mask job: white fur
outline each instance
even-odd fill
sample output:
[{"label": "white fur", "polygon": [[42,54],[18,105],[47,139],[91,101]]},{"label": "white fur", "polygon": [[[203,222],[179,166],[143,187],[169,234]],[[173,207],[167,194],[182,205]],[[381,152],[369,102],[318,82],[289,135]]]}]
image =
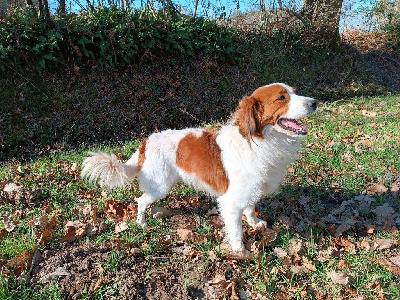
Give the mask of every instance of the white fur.
[{"label": "white fur", "polygon": [[[229,180],[229,186],[226,193],[222,194],[214,190],[208,185],[193,174],[188,174],[176,165],[176,153],[179,142],[185,136],[190,133],[200,137],[204,129],[168,130],[152,134],[146,141],[145,160],[139,171],[138,164],[139,150],[124,164],[118,162],[115,156],[109,156],[103,153],[93,154],[84,161],[82,175],[92,181],[99,179],[100,185],[111,188],[129,183],[136,175],[139,179],[140,189],[145,193],[139,198],[138,207],[137,223],[142,226],[146,226],[145,213],[148,206],[158,199],[165,197],[176,181],[180,179],[186,183],[217,197],[221,214],[224,220],[228,241],[234,251],[243,251],[242,234],[242,215],[245,215],[249,224],[254,227],[267,225],[255,216],[255,205],[264,196],[275,192],[285,176],[288,165],[297,157],[300,150],[300,142],[301,137],[279,131],[275,126],[267,125],[262,132],[264,139],[257,138],[249,140],[241,135],[238,128],[231,119],[228,124],[222,127],[217,137],[216,141],[220,148],[223,166]],[[288,114],[289,118],[303,117],[310,113],[310,109],[304,112],[303,107],[309,98],[297,96],[287,85],[282,84],[288,91],[291,97]]]}]

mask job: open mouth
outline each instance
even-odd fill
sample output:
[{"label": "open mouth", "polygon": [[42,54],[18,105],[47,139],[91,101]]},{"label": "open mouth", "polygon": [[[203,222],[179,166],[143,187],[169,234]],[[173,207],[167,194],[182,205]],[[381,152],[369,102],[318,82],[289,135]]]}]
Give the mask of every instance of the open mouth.
[{"label": "open mouth", "polygon": [[296,120],[292,119],[290,119],[282,118],[277,121],[278,125],[284,129],[296,133],[294,134],[303,135],[307,135],[308,131],[307,132],[307,127],[298,123]]}]

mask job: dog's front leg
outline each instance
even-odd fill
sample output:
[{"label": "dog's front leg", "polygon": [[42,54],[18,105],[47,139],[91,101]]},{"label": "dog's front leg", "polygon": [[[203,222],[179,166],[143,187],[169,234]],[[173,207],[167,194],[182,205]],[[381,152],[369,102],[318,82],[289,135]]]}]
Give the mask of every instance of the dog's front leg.
[{"label": "dog's front leg", "polygon": [[223,195],[218,200],[222,217],[224,221],[225,227],[226,236],[229,243],[231,247],[233,252],[246,252],[246,251],[243,245],[242,238],[243,234],[242,229],[242,220],[243,208],[240,208],[239,201],[229,197],[228,195]]}]

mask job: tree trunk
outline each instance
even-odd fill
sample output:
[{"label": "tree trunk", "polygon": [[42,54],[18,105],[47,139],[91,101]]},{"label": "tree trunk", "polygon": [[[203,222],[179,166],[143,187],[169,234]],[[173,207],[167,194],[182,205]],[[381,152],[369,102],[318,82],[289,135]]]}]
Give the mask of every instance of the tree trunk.
[{"label": "tree trunk", "polygon": [[64,0],[59,0],[59,13],[61,16],[65,16],[66,12],[66,1]]},{"label": "tree trunk", "polygon": [[43,5],[44,15],[47,20],[50,20],[50,12],[48,2],[48,0],[43,0]]},{"label": "tree trunk", "polygon": [[265,4],[265,0],[260,0],[260,10],[264,12],[266,9]]},{"label": "tree trunk", "polygon": [[42,14],[44,14],[43,4],[43,0],[38,0],[38,4],[39,12]]},{"label": "tree trunk", "polygon": [[197,17],[196,16],[198,5],[199,0],[196,0],[195,3],[194,12],[193,13],[193,17]]},{"label": "tree trunk", "polygon": [[340,41],[339,26],[340,16],[343,0],[303,0],[303,4],[301,12],[302,14],[312,27],[324,33],[324,39],[326,40],[327,44],[334,48],[338,47],[340,45]]}]

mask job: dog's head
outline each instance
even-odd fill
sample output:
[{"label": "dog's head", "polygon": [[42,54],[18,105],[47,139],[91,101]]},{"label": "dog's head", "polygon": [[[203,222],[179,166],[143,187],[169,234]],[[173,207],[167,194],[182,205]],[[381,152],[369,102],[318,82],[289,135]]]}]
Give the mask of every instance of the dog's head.
[{"label": "dog's head", "polygon": [[266,126],[273,126],[273,128],[290,136],[300,136],[307,135],[307,127],[297,122],[296,120],[303,118],[313,113],[317,107],[317,102],[315,99],[297,95],[295,90],[286,84],[278,83],[274,83],[269,85],[261,87],[254,91],[251,96],[245,97],[239,104],[234,117],[234,124],[239,127],[240,133],[249,140],[253,137],[263,137],[263,131]]}]

